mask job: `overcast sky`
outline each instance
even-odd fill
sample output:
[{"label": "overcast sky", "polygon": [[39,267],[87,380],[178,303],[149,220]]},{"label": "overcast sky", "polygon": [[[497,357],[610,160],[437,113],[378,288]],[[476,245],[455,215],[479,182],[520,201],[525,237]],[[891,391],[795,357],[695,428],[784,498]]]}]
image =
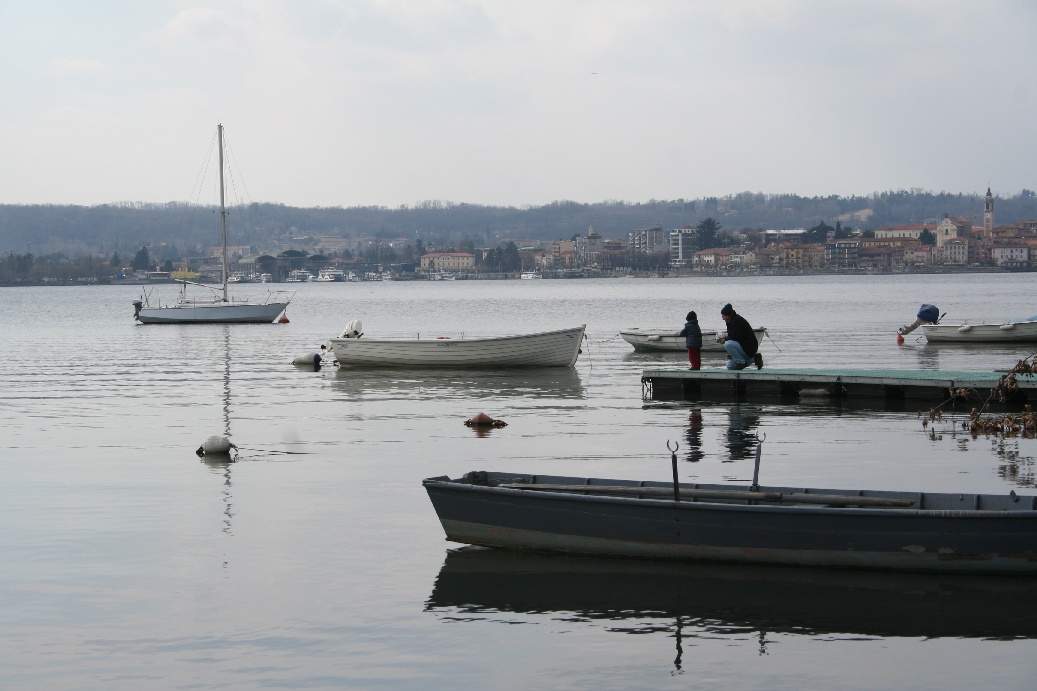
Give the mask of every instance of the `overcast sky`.
[{"label": "overcast sky", "polygon": [[299,206],[399,205],[428,201],[523,206],[566,200],[584,202],[695,198],[744,192],[847,195],[906,189],[1010,195],[1037,187],[1037,6],[1032,0],[833,1],[555,0],[338,0],[176,1],[0,0],[0,203],[90,204],[190,200],[216,126],[222,121],[247,200]]}]

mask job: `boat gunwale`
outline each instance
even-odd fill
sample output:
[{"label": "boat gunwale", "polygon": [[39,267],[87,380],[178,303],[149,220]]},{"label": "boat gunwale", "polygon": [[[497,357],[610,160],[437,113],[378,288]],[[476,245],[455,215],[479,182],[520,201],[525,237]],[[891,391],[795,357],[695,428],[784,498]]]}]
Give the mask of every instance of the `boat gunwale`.
[{"label": "boat gunwale", "polygon": [[484,336],[455,338],[451,337],[440,337],[418,338],[404,336],[396,337],[391,336],[354,338],[333,338],[328,340],[332,345],[343,342],[384,343],[398,344],[403,343],[418,343],[425,344],[448,341],[459,343],[477,343],[494,342],[547,336],[585,333],[586,325],[543,332],[523,334],[513,334],[501,336]]},{"label": "boat gunwale", "polygon": [[[838,506],[819,504],[768,502],[756,504],[750,500],[738,498],[722,501],[688,497],[678,502],[672,498],[630,497],[591,494],[595,485],[586,485],[587,490],[580,490],[577,485],[570,491],[536,491],[532,494],[529,489],[472,484],[444,476],[425,478],[422,484],[427,489],[448,489],[455,492],[471,492],[515,497],[522,496],[587,503],[665,507],[672,509],[685,505],[690,510],[731,511],[762,513],[852,514],[858,516],[873,516],[939,518],[985,518],[992,519],[1025,518],[1037,519],[1037,495],[1016,495],[1015,501],[1029,503],[1029,508],[1016,510],[994,509],[929,509],[923,508]],[[941,496],[952,497],[960,494],[952,492],[921,492],[882,490],[851,490],[827,488],[803,488],[818,494],[829,494],[843,492],[871,492],[870,496],[861,493],[861,498],[874,497],[879,494],[911,495],[937,497]],[[692,487],[682,483],[680,489],[714,489],[743,492],[749,491],[748,487],[727,487],[720,485],[704,485],[697,483]],[[1010,498],[1010,494],[970,493],[967,496],[985,497],[1001,499]],[[760,486],[760,493],[792,491],[797,488],[781,488]],[[672,489],[672,483],[654,482],[643,487],[657,489]],[[630,486],[631,493],[635,493],[639,486]],[[856,495],[845,494],[848,499]]]}]

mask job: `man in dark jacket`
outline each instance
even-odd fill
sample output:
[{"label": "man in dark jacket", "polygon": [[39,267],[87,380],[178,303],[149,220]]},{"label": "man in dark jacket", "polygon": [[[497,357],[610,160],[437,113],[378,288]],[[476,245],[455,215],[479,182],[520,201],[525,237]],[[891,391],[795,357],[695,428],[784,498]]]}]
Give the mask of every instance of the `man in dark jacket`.
[{"label": "man in dark jacket", "polygon": [[724,339],[725,350],[731,356],[726,368],[742,370],[750,364],[755,364],[758,370],[763,368],[763,357],[758,351],[758,341],[752,327],[742,316],[737,314],[729,302],[722,308],[721,313],[722,319],[727,323],[727,335]]},{"label": "man in dark jacket", "polygon": [[699,370],[701,367],[701,354],[702,339],[701,330],[697,321],[697,316],[695,312],[691,310],[686,317],[686,323],[679,335],[686,337],[686,347],[688,351],[689,362],[692,370]]}]

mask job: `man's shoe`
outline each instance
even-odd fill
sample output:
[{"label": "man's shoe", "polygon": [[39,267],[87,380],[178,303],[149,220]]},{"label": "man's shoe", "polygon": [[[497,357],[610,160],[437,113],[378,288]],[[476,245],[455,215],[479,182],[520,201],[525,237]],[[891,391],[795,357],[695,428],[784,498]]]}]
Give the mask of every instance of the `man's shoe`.
[{"label": "man's shoe", "polygon": [[758,370],[763,368],[763,356],[759,353],[754,354],[754,361],[755,365]]},{"label": "man's shoe", "polygon": [[735,365],[734,369],[739,370],[745,369],[748,366],[744,363],[739,363]]}]

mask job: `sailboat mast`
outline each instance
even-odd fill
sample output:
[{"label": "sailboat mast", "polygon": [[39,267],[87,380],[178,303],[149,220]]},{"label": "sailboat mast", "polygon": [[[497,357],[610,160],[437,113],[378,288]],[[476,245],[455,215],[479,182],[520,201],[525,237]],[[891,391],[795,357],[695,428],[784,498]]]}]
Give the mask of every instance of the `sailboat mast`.
[{"label": "sailboat mast", "polygon": [[228,265],[227,246],[226,219],[224,184],[224,160],[223,127],[220,122],[218,129],[219,167],[220,197],[220,212],[222,243],[222,277],[223,301],[228,303],[228,293],[227,284],[228,274],[227,269]]}]

